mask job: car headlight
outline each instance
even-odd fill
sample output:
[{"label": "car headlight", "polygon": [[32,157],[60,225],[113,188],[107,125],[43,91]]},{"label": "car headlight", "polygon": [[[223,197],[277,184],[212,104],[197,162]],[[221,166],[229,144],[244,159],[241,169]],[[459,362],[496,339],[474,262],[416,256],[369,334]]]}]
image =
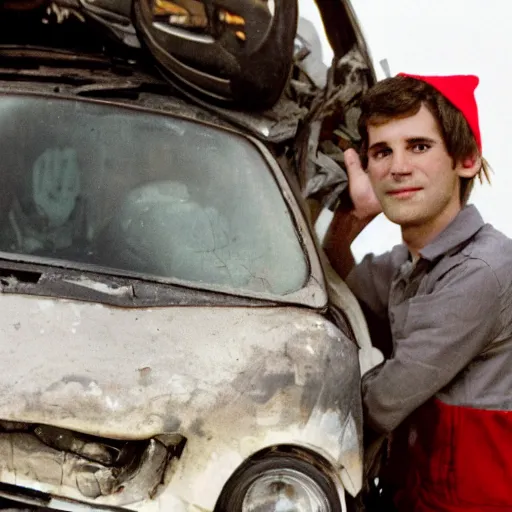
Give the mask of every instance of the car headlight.
[{"label": "car headlight", "polygon": [[333,482],[325,473],[309,462],[295,457],[274,454],[260,459],[251,461],[236,472],[225,487],[216,509],[219,512],[338,512],[342,510],[338,491]]},{"label": "car headlight", "polygon": [[279,511],[286,512],[327,512],[331,510],[326,496],[320,487],[312,478],[298,471],[287,469],[270,471],[254,481],[249,488],[243,500],[242,511],[247,512]]}]

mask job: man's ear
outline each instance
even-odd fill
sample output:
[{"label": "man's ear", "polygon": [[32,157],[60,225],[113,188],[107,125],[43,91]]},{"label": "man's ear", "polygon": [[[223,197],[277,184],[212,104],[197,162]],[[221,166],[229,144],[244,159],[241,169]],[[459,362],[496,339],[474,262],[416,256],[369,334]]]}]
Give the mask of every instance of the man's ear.
[{"label": "man's ear", "polygon": [[464,178],[472,178],[476,176],[480,170],[482,166],[482,159],[480,155],[473,155],[462,159],[456,167],[459,177]]}]

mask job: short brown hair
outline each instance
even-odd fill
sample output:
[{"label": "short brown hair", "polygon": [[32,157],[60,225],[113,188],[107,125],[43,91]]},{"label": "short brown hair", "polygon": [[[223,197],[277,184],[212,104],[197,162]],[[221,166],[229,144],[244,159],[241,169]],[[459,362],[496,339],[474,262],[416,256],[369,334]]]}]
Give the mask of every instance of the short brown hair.
[{"label": "short brown hair", "polygon": [[[431,85],[423,81],[404,76],[397,76],[382,80],[372,87],[363,97],[361,101],[361,115],[359,121],[359,131],[361,138],[361,146],[360,151],[363,167],[367,168],[368,158],[368,125],[373,125],[383,124],[393,119],[405,118],[416,114],[424,104],[434,117],[439,127],[448,153],[452,159],[454,167],[458,163],[465,159],[476,155],[481,156],[475,137],[462,113],[449,101]],[[461,178],[460,199],[462,205],[466,204],[474,184],[474,178]],[[481,183],[484,178],[490,183],[489,167],[486,161],[482,158],[482,166],[477,175]]]}]

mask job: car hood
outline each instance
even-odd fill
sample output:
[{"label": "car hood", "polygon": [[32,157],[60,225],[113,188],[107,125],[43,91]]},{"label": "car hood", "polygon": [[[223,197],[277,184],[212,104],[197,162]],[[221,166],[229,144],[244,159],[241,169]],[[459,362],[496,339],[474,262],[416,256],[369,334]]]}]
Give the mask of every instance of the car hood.
[{"label": "car hood", "polygon": [[320,370],[326,365],[326,359],[350,360],[356,350],[333,325],[312,311],[293,307],[258,308],[241,308],[168,307],[148,309],[115,308],[93,303],[3,294],[0,298],[0,357],[7,363],[0,377],[0,418],[4,420],[51,424],[99,436],[130,439],[145,438],[164,432],[189,429],[191,424],[209,410],[242,394],[249,397],[254,404],[265,403],[281,388],[293,383],[304,384],[305,370],[294,366],[302,356],[305,364],[307,353]]},{"label": "car hood", "polygon": [[116,308],[92,303],[14,295],[0,295],[0,355],[6,364],[0,376],[0,420],[50,425],[105,438],[130,440],[147,439],[163,434],[178,433],[188,441],[177,478],[180,482],[179,492],[209,478],[211,493],[185,497],[190,502],[212,502],[227,478],[244,459],[265,447],[287,443],[311,447],[330,461],[337,472],[347,467],[355,493],[360,486],[361,469],[359,373],[356,346],[325,318],[311,310],[292,307],[258,308],[234,308],[174,307],[147,309]]},{"label": "car hood", "polygon": [[[302,346],[309,351],[326,350],[325,337],[340,338],[337,330],[320,316],[297,308],[214,308],[180,307],[145,309],[114,308],[97,304],[23,296],[3,295],[0,299],[0,354],[3,361],[8,362],[0,376],[0,392],[3,398],[0,408],[0,418],[4,420],[47,423],[100,436],[136,439],[182,428],[219,402],[247,392],[256,403],[265,401],[292,376],[282,372],[287,368],[275,359],[290,357],[284,350]],[[345,357],[340,345],[339,358]]]}]

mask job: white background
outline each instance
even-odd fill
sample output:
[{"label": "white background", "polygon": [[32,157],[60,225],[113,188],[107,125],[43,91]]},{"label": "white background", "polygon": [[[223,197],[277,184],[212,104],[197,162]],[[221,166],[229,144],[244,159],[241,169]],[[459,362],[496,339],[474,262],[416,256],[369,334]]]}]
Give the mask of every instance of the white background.
[{"label": "white background", "polygon": [[[512,31],[508,32],[512,18],[512,2],[508,0],[403,0],[351,0],[357,14],[371,52],[378,78],[385,77],[378,61],[387,58],[392,76],[401,71],[420,74],[477,74],[481,79],[476,94],[479,107],[484,156],[493,168],[492,185],[476,185],[471,200],[477,206],[486,220],[512,238],[512,222],[509,218],[512,208],[512,171],[509,160],[509,150],[512,154],[512,140],[508,142],[508,122],[512,120]],[[353,246],[356,258],[370,251],[380,253],[401,241],[398,227],[392,224],[381,215],[363,232]],[[299,0],[300,15],[314,22],[323,38],[323,28],[313,0]],[[328,65],[333,55],[324,37],[324,60]]]}]

